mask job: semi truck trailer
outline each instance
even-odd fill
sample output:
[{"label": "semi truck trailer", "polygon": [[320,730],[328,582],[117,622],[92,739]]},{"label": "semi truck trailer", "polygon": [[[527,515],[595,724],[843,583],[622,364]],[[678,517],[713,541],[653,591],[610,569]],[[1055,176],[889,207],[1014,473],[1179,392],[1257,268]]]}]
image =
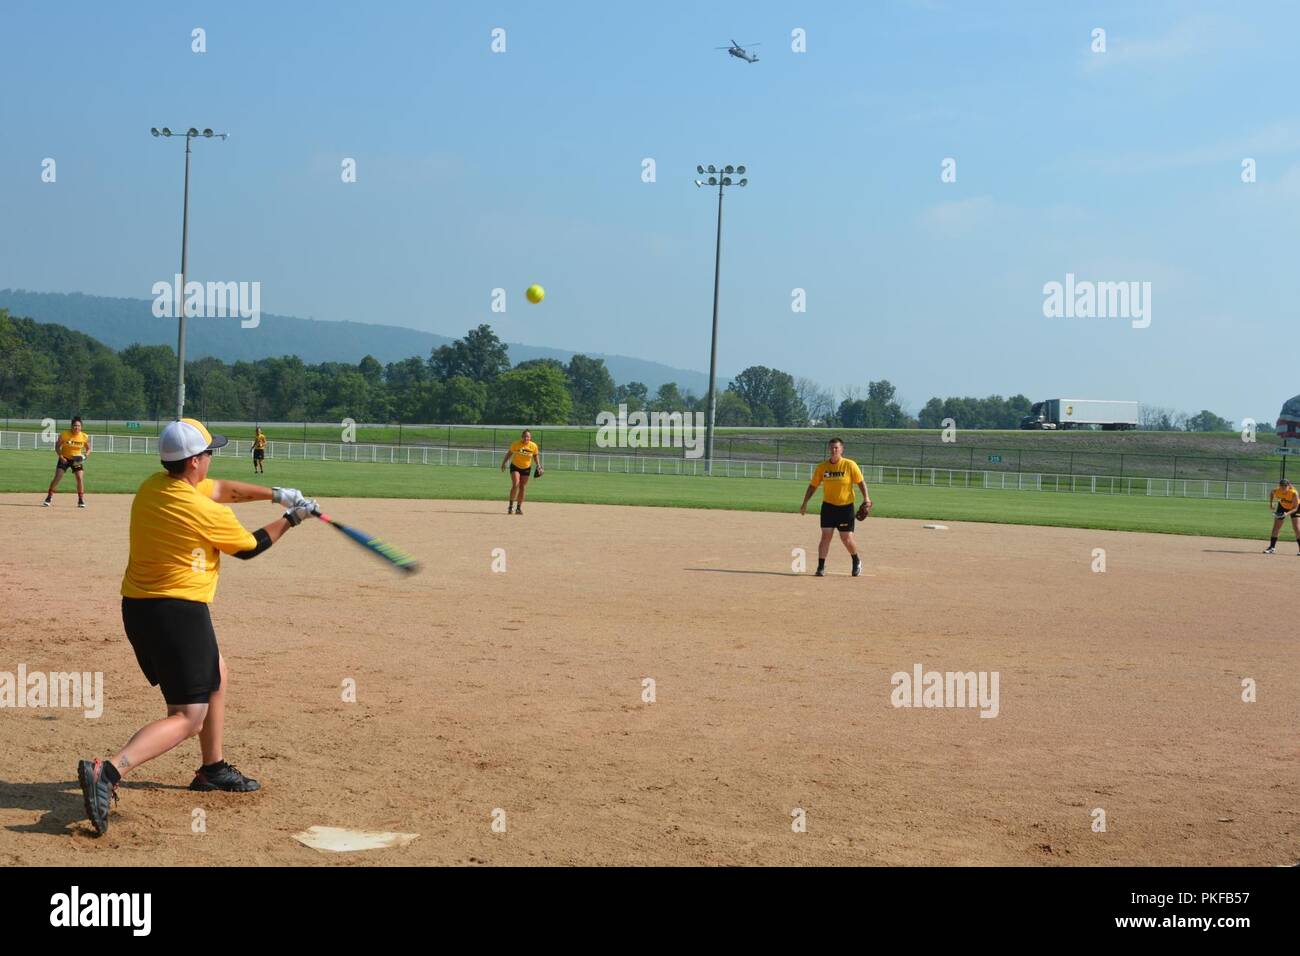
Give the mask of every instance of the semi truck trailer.
[{"label": "semi truck trailer", "polygon": [[1060,398],[1033,403],[1029,414],[1021,419],[1020,429],[1068,429],[1086,427],[1099,427],[1104,430],[1129,430],[1137,427],[1139,406],[1136,401],[1091,400]]}]

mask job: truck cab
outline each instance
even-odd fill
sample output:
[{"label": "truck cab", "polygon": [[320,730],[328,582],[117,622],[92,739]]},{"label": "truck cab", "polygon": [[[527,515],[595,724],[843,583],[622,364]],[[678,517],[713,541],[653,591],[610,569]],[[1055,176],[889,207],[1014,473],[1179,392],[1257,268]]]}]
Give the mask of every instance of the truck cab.
[{"label": "truck cab", "polygon": [[1046,402],[1035,402],[1030,409],[1030,413],[1021,419],[1019,427],[1023,430],[1043,429],[1054,430],[1058,427],[1055,422],[1048,419],[1045,410]]}]

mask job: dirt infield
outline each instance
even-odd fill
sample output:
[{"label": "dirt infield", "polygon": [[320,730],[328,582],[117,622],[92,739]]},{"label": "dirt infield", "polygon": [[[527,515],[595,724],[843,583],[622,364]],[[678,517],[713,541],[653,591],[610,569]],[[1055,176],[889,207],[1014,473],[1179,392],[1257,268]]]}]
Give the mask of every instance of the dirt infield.
[{"label": "dirt infield", "polygon": [[[956,523],[929,532],[917,521],[871,519],[861,528],[866,574],[855,581],[837,541],[828,578],[791,574],[792,548],[807,547],[815,564],[816,518],[774,514],[535,504],[520,518],[484,502],[330,500],[330,512],[425,559],[423,574],[402,578],[319,522],[296,530],[255,562],[226,561],[212,616],[231,672],[226,757],[265,786],[255,795],[196,794],[184,789],[199,758],[194,740],[129,776],[105,838],[91,836],[74,778],[77,758],[113,753],[138,726],[163,714],[161,696],[142,679],[121,629],[117,593],[125,557],[129,496],[97,496],[79,513],[65,494],[47,511],[36,495],[2,495],[0,671],[103,671],[105,706],[97,720],[70,709],[0,709],[0,865],[265,864],[1293,864],[1300,858],[1300,656],[1290,602],[1300,583],[1300,562],[1289,544],[1269,558],[1253,543],[1205,538]],[[998,672],[998,716],[987,720],[974,708],[894,708],[891,674],[923,670]],[[330,856],[295,844],[290,835],[313,824],[420,833],[409,847]],[[239,505],[237,514],[254,527],[276,514],[269,505]],[[1093,548],[1105,548],[1107,572],[1093,573]],[[1242,702],[1244,678],[1256,681],[1258,701]],[[805,810],[806,832],[792,832],[793,810]],[[356,680],[356,703],[341,700],[347,678]],[[506,572],[493,572],[494,548],[504,549]],[[654,679],[655,702],[643,702],[643,679]],[[496,809],[504,810],[506,833],[491,830]],[[1105,811],[1105,832],[1093,832],[1096,808]],[[192,832],[197,809],[205,814],[206,833]]]}]

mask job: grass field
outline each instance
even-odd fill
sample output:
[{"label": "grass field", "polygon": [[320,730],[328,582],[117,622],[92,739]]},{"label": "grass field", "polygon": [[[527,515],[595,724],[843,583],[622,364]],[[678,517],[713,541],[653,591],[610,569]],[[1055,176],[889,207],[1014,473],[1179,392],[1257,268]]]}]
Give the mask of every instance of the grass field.
[{"label": "grass field", "polygon": [[[1255,443],[1244,443],[1238,433],[1132,432],[1071,431],[1055,432],[991,430],[962,432],[958,442],[945,442],[937,430],[835,429],[848,443],[848,455],[865,464],[1059,474],[1134,476],[1202,480],[1269,480],[1278,476],[1279,460],[1273,451],[1277,441],[1265,428]],[[832,429],[759,429],[734,427],[716,429],[715,454],[718,459],[818,461]],[[372,425],[356,425],[355,442],[365,444],[444,447],[504,450],[519,434],[515,427],[476,426],[468,427]],[[533,433],[544,451],[601,453],[594,428],[548,428],[540,425]],[[340,443],[343,431],[338,424],[310,423],[267,428],[267,436],[273,441]],[[91,420],[84,425],[91,435],[156,436],[159,423],[144,421],[137,430],[127,430],[124,424]],[[212,422],[210,426],[234,439],[250,441],[254,431],[248,424]],[[642,456],[681,456],[680,448],[643,448],[630,453]],[[37,432],[39,428],[30,422],[4,422],[7,431]]]},{"label": "grass field", "polygon": [[[872,489],[876,515],[885,517],[972,521],[1247,538],[1265,538],[1270,526],[1264,505],[1254,502],[1037,492],[968,490],[881,484]],[[780,512],[797,510],[804,484],[789,480],[574,473],[554,470],[528,486],[529,501],[743,510]],[[491,500],[505,498],[507,479],[495,469],[394,464],[272,460],[258,483],[298,487],[317,498],[354,497]],[[88,494],[131,493],[158,464],[146,455],[101,454],[92,458],[88,476]],[[54,471],[48,452],[0,452],[0,492],[43,493]],[[216,458],[211,475],[253,481],[255,477],[247,460]],[[61,483],[59,504],[72,503],[73,480],[69,475]]]}]

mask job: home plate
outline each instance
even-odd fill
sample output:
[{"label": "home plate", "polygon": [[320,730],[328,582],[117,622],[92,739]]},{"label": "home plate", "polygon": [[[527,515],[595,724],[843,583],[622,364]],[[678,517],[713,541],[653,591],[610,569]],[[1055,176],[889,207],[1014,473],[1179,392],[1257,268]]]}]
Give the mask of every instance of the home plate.
[{"label": "home plate", "polygon": [[948,530],[947,526],[940,524],[927,524],[923,525],[923,529],[936,530]]},{"label": "home plate", "polygon": [[304,845],[319,851],[330,852],[349,852],[406,846],[418,838],[419,834],[353,830],[333,827],[313,826],[306,831],[294,834],[293,838]]}]

